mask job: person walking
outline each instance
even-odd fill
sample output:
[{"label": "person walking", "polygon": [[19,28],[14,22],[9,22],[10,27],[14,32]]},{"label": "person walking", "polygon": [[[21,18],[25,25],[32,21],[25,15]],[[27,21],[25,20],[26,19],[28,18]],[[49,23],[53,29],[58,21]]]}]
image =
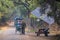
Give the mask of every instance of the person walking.
[{"label": "person walking", "polygon": [[26,23],[23,21],[22,22],[22,34],[25,34]]},{"label": "person walking", "polygon": [[47,36],[48,36],[49,31],[48,33],[49,28],[47,28],[49,27],[45,28],[44,32],[46,37]]}]

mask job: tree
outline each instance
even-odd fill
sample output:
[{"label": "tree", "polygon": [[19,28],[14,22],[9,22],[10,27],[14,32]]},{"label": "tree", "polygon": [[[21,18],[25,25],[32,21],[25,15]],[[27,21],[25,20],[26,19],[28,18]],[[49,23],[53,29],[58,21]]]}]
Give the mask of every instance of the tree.
[{"label": "tree", "polygon": [[37,6],[38,4],[37,5],[37,0],[16,0],[18,1],[13,0],[15,6],[23,5],[27,10],[27,15],[29,16],[30,11],[34,10]]},{"label": "tree", "polygon": [[[8,0],[0,0],[0,15],[1,13],[0,18],[0,24],[2,22],[4,24],[3,22],[6,22],[7,21],[7,17],[8,19],[11,13],[12,14],[14,7],[14,5],[12,1]],[[3,16],[5,17],[2,17]]]},{"label": "tree", "polygon": [[[4,16],[8,15],[9,13],[13,12],[11,11],[13,9],[14,6],[12,1],[9,1],[9,0],[0,0],[0,12],[5,15]],[[11,10],[10,10],[11,9]]]}]

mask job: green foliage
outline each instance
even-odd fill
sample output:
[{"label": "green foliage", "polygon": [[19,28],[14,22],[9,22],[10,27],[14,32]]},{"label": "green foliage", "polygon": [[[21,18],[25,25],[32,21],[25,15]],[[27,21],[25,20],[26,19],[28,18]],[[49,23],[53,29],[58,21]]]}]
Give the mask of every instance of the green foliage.
[{"label": "green foliage", "polygon": [[39,0],[37,1],[41,4],[45,2],[47,0]]},{"label": "green foliage", "polygon": [[34,10],[35,8],[39,6],[38,1],[36,0],[32,0],[34,1],[28,1],[29,5],[30,4],[29,8],[31,9],[29,10]]},{"label": "green foliage", "polygon": [[59,10],[60,8],[60,2],[57,2],[57,6]]},{"label": "green foliage", "polygon": [[20,5],[19,8],[20,8],[20,12],[21,16],[26,17],[27,15],[27,9],[22,5]]},{"label": "green foliage", "polygon": [[[28,15],[28,11],[32,11],[33,10],[37,7],[39,6],[38,1],[36,0],[16,0],[18,1],[13,1],[16,8],[17,7],[19,6],[20,10],[22,15],[27,16]],[[21,6],[22,4],[22,8]]]},{"label": "green foliage", "polygon": [[8,0],[0,0],[0,11],[2,15],[3,13],[5,17],[6,14],[6,17],[8,13],[11,13],[11,10],[9,9],[13,9],[14,5],[12,1]]},{"label": "green foliage", "polygon": [[30,14],[31,19],[32,18],[36,18],[37,17],[32,14]]},{"label": "green foliage", "polygon": [[[6,18],[9,18],[11,15],[15,15],[13,13],[15,10],[19,10],[20,12],[19,14],[20,14],[25,17],[28,15],[28,13],[27,14],[28,10],[32,11],[33,10],[40,5],[38,4],[38,0],[0,0],[0,13],[1,15],[0,15],[0,18],[1,18],[1,16],[5,16]],[[14,9],[19,7],[19,9]],[[19,10],[20,9],[20,10]],[[17,14],[18,14],[18,13]]]}]

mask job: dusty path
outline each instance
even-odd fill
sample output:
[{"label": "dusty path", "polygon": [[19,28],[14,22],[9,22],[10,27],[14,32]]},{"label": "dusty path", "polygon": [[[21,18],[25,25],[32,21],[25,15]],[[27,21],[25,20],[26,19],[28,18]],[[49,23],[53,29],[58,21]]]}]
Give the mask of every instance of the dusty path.
[{"label": "dusty path", "polygon": [[1,28],[3,30],[0,30],[0,40],[51,40],[51,36],[47,37],[46,37],[43,35],[42,35],[38,37],[37,37],[35,33],[27,32],[26,31],[26,35],[20,35],[19,33],[15,33],[15,28],[14,27],[10,27],[6,26]]},{"label": "dusty path", "polygon": [[13,27],[8,28],[10,27],[4,27],[5,29],[4,30],[0,30],[0,40],[50,40],[51,37],[46,37],[43,35],[42,35],[38,37],[34,34],[36,33],[27,33],[26,31],[26,35],[20,35],[19,33],[15,33],[15,28]]}]

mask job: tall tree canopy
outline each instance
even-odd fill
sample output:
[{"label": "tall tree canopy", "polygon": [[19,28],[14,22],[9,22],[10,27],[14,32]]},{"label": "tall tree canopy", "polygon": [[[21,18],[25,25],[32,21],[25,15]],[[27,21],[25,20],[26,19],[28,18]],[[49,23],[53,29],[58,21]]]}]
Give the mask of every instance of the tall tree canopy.
[{"label": "tall tree canopy", "polygon": [[[53,16],[55,18],[55,22],[57,22],[57,24],[60,24],[60,14],[59,14],[60,12],[59,10],[60,10],[60,1],[59,0],[0,0],[0,19],[2,15],[8,18],[9,18],[9,16],[14,15],[15,12],[14,11],[15,11],[15,8],[18,8],[19,7],[21,12],[20,14],[24,15],[25,17],[27,15],[29,16],[29,12],[35,9],[36,7],[40,6],[42,8],[43,11],[45,10],[43,9],[47,3],[51,5],[51,8],[53,12],[52,13],[48,13],[48,16]],[[24,14],[25,14],[25,15]]]},{"label": "tall tree canopy", "polygon": [[[8,14],[12,12],[12,10],[14,7],[14,5],[12,1],[8,0],[0,0],[0,14],[4,16],[8,16]],[[1,17],[1,16],[0,15],[0,17]]]}]

